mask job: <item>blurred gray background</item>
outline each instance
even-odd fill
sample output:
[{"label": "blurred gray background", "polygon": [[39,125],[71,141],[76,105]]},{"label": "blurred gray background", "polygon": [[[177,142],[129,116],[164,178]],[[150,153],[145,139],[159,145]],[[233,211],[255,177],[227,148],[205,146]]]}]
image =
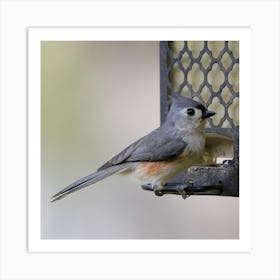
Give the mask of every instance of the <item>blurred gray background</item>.
[{"label": "blurred gray background", "polygon": [[159,42],[90,42],[74,41],[70,42],[45,41],[41,43],[41,203],[41,237],[45,239],[117,239],[121,238],[128,239],[236,239],[239,235],[239,198],[207,196],[194,196],[184,200],[178,196],[170,196],[157,197],[151,192],[143,191],[140,185],[128,178],[120,176],[112,176],[87,188],[54,203],[50,203],[51,196],[75,180],[92,172],[118,152],[159,125],[160,110],[159,51]]}]

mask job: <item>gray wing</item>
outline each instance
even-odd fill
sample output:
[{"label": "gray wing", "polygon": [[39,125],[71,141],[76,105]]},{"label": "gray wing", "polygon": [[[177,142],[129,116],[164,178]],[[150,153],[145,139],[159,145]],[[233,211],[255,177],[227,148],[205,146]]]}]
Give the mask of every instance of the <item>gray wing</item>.
[{"label": "gray wing", "polygon": [[115,165],[120,164],[125,162],[150,161],[161,161],[171,159],[179,155],[185,148],[187,144],[181,140],[172,138],[172,137],[159,128],[160,129],[155,130],[132,144],[125,149],[103,165],[98,169],[98,171],[109,167]]}]

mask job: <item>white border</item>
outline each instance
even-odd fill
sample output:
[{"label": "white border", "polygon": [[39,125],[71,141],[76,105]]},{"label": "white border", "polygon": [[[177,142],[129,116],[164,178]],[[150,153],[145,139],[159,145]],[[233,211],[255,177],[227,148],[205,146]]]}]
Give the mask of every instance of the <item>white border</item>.
[{"label": "white border", "polygon": [[[252,52],[250,28],[175,28],[163,27],[161,28],[29,28],[28,35],[28,75],[28,101],[29,115],[28,119],[29,137],[28,149],[29,165],[28,171],[29,185],[29,225],[28,248],[30,252],[249,252],[252,247],[252,153],[251,145],[252,141],[252,97],[251,93],[252,73],[251,58]],[[241,123],[240,132],[240,240],[44,240],[40,239],[40,200],[40,165],[40,94],[40,47],[41,40],[76,40],[99,41],[126,40],[130,41],[147,40],[155,41],[166,40],[240,40],[240,90],[242,97],[240,103],[240,117]]]}]

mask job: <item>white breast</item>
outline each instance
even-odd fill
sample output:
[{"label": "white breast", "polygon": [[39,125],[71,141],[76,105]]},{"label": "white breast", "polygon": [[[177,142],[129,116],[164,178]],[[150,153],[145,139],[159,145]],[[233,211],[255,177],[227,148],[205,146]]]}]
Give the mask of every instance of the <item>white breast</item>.
[{"label": "white breast", "polygon": [[183,139],[188,143],[186,148],[183,153],[184,154],[189,155],[187,156],[200,157],[202,154],[204,149],[205,143],[205,138],[203,134],[197,134],[194,136],[188,136],[187,139]]}]

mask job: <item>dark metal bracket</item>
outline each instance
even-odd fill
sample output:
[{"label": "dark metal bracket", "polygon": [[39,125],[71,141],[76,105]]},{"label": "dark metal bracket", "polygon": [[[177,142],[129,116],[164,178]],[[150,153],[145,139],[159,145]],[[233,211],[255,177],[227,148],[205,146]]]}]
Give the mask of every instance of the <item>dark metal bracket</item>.
[{"label": "dark metal bracket", "polygon": [[[166,194],[170,194],[181,195],[184,199],[192,195],[211,195],[228,196],[239,197],[239,189],[235,187],[238,186],[238,169],[234,165],[234,161],[228,160],[222,164],[203,166],[193,166],[189,168],[188,172],[182,175],[176,179],[175,178],[176,182],[170,182],[166,184],[160,192],[156,192],[156,195],[161,196]],[[152,184],[146,184],[141,186],[145,190],[154,191]],[[184,183],[177,183],[179,182],[186,182]]]}]

